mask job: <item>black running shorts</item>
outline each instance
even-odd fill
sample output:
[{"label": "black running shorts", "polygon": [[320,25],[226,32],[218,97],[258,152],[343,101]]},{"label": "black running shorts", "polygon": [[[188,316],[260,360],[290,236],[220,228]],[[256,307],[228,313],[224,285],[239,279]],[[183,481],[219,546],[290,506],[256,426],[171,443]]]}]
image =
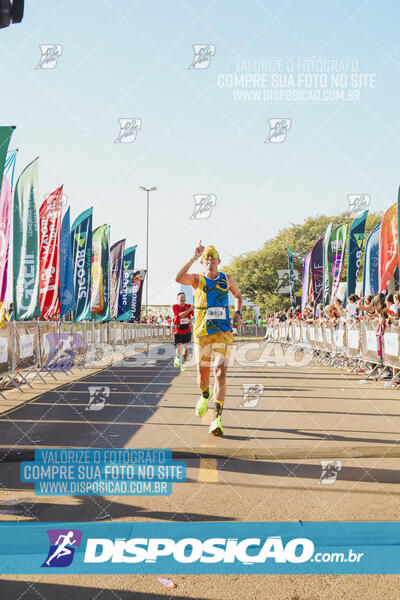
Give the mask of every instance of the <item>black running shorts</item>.
[{"label": "black running shorts", "polygon": [[191,341],[191,331],[182,334],[178,333],[174,333],[174,342],[175,346],[178,344],[189,344]]}]

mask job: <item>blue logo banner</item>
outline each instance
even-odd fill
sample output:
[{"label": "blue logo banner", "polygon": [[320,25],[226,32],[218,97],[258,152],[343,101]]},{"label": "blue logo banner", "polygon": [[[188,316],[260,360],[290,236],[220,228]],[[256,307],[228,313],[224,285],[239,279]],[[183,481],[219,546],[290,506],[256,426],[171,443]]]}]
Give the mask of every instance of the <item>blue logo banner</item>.
[{"label": "blue logo banner", "polygon": [[60,315],[61,317],[71,310],[74,310],[76,305],[75,299],[74,280],[74,271],[72,259],[72,253],[70,227],[70,208],[68,207],[62,220],[60,238]]},{"label": "blue logo banner", "polygon": [[292,523],[284,522],[201,522],[59,523],[0,523],[0,572],[4,574],[38,574],[46,572],[80,574],[169,574],[173,573],[200,574],[373,574],[400,574],[400,522],[341,523],[333,522]]},{"label": "blue logo banner", "polygon": [[362,251],[365,229],[368,211],[365,211],[352,222],[349,233],[348,256],[347,279],[347,286],[346,301],[351,294],[355,293],[356,287],[362,255]]},{"label": "blue logo banner", "polygon": [[364,257],[363,288],[362,295],[364,296],[372,294],[373,295],[379,291],[379,245],[381,220],[370,233],[366,243]]}]

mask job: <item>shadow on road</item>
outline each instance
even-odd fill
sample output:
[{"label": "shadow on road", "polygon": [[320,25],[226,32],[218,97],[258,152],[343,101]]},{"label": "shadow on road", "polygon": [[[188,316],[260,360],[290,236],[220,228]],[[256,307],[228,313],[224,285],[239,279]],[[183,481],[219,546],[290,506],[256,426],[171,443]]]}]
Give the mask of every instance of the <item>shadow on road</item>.
[{"label": "shadow on road", "polygon": [[[172,382],[180,374],[177,369],[172,368],[171,360],[157,359],[157,364],[146,367],[142,359],[131,357],[100,372],[92,374],[48,392],[0,415],[0,436],[1,444],[15,449],[19,446],[48,446],[53,448],[67,447],[123,448],[137,430],[141,428],[156,410]],[[89,407],[94,388],[99,388],[102,394],[107,387],[105,402],[101,410],[95,410]]]},{"label": "shadow on road", "polygon": [[[199,596],[180,595],[176,593],[176,590],[171,591],[164,587],[164,593],[137,592],[133,590],[123,591],[119,589],[86,587],[77,586],[42,583],[35,581],[0,581],[0,586],[2,593],[2,597],[11,600],[20,598],[24,600],[36,600],[45,598],[47,600],[88,600],[110,600],[110,598],[122,600],[159,600],[172,597],[176,600],[187,600],[199,598]],[[157,576],[154,575],[155,581]]]},{"label": "shadow on road", "polygon": [[[317,484],[321,475],[321,468],[320,464],[309,464],[298,462],[273,461],[259,460],[244,460],[232,458],[231,460],[222,459],[219,469],[221,473],[228,472],[234,472],[273,477],[301,478],[314,480]],[[343,481],[364,482],[386,484],[400,484],[400,471],[397,469],[381,469],[351,466],[345,466],[346,459],[342,457],[342,467],[337,476],[338,480]],[[323,487],[333,487],[324,485]]]},{"label": "shadow on road", "polygon": [[[71,496],[71,502],[66,503],[50,502],[44,502],[38,497],[32,500],[25,498],[18,505],[13,498],[8,505],[6,501],[0,505],[0,514],[24,516],[25,520],[54,522],[63,521],[77,522],[81,521],[124,520],[145,520],[152,519],[165,521],[190,522],[215,521],[232,521],[236,519],[229,516],[228,509],[223,517],[208,512],[202,513],[183,511],[177,505],[176,510],[163,510],[162,499],[154,505],[154,509],[134,504],[134,496],[126,496],[126,503],[99,496]],[[21,490],[22,485],[17,482],[13,485],[6,486],[10,490]]]}]

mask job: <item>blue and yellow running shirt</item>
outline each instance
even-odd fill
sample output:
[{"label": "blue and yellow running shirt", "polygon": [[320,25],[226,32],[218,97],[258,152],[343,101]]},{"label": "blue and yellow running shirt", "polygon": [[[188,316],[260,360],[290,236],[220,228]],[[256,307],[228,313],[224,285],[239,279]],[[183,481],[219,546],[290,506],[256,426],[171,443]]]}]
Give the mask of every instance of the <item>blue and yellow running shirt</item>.
[{"label": "blue and yellow running shirt", "polygon": [[216,279],[210,279],[201,274],[199,276],[199,285],[194,292],[194,305],[195,309],[194,332],[195,337],[209,335],[220,332],[232,331],[229,320],[228,296],[229,284],[226,274],[220,272]]}]

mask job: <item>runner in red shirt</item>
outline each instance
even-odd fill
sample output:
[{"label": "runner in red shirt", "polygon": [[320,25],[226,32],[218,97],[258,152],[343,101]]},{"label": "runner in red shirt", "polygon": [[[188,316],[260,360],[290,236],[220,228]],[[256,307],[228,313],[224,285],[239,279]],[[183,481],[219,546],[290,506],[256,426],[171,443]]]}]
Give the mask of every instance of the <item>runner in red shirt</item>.
[{"label": "runner in red shirt", "polygon": [[186,303],[186,298],[185,293],[181,292],[177,294],[178,303],[172,306],[174,317],[173,321],[175,326],[174,329],[174,343],[176,347],[176,356],[174,364],[176,368],[180,367],[182,371],[187,369],[185,362],[187,360],[188,350],[188,345],[191,340],[191,319],[194,315],[194,311],[192,305]]}]

